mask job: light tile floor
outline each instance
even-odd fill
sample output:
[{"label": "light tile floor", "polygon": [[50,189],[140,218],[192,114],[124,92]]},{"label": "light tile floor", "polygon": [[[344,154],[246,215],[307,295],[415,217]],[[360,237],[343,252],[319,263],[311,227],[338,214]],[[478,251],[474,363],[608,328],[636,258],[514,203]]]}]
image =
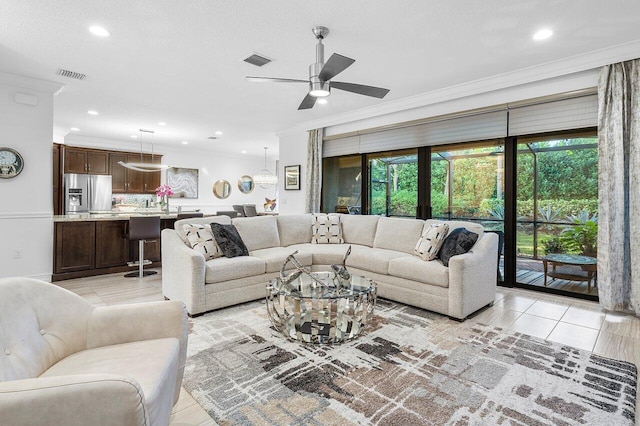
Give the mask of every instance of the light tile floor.
[{"label": "light tile floor", "polygon": [[[640,365],[640,318],[633,316],[603,311],[597,303],[525,290],[498,287],[495,304],[475,314],[467,320],[489,324],[584,349],[608,357],[625,360]],[[62,281],[57,284],[74,292],[96,305],[112,305],[164,300],[161,291],[161,270],[159,274],[143,278],[124,278],[122,274],[116,274]],[[178,402],[173,410],[171,425],[212,425],[216,424],[199,404],[183,389]],[[640,415],[635,424],[640,425]]]}]

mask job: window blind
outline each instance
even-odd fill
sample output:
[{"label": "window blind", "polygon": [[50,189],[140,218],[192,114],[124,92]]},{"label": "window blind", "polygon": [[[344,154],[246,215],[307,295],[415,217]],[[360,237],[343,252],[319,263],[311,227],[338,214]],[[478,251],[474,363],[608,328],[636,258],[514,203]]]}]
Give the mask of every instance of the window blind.
[{"label": "window blind", "polygon": [[513,136],[574,129],[597,126],[598,114],[598,108],[597,95],[592,95],[514,108],[509,110],[509,135]]},{"label": "window blind", "polygon": [[514,136],[597,126],[597,94],[590,94],[585,96],[546,101],[520,106],[498,106],[492,111],[460,116],[449,118],[445,117],[411,125],[401,124],[394,128],[376,130],[372,129],[347,134],[342,138],[338,135],[325,140],[323,146],[323,157],[329,157],[354,154],[379,152],[418,147],[477,141]]}]

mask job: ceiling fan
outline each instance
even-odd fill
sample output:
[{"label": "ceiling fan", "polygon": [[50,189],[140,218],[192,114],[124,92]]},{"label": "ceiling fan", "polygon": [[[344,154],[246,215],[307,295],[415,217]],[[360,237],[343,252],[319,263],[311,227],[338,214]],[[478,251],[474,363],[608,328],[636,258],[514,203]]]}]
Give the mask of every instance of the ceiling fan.
[{"label": "ceiling fan", "polygon": [[309,80],[294,79],[261,77],[247,76],[246,80],[254,82],[306,83],[309,85],[309,91],[298,108],[298,110],[309,109],[315,105],[317,98],[329,96],[332,88],[368,96],[379,98],[383,98],[390,91],[388,89],[365,85],[344,82],[332,81],[334,77],[343,71],[355,62],[355,60],[335,53],[334,52],[325,64],[324,59],[324,46],[321,41],[328,36],[329,31],[328,28],[321,26],[312,27],[312,31],[318,41],[316,48],[316,62],[309,66]]}]

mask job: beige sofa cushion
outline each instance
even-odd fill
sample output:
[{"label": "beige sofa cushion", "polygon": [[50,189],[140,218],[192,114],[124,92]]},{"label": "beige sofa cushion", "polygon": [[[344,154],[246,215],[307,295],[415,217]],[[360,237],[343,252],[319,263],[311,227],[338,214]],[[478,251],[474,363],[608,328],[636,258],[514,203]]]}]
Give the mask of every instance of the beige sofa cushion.
[{"label": "beige sofa cushion", "polygon": [[447,288],[449,284],[449,269],[443,265],[441,261],[437,259],[432,261],[426,261],[414,256],[406,257],[393,259],[389,261],[388,274],[396,277],[439,286]]},{"label": "beige sofa cushion", "polygon": [[346,244],[355,244],[373,247],[378,221],[381,216],[365,215],[339,215],[342,225],[343,239]]},{"label": "beige sofa cushion", "polygon": [[[305,244],[298,244],[288,247],[291,249],[299,250],[301,252],[308,252],[312,253],[312,265],[324,265],[341,264],[345,254],[349,246],[348,244],[315,244],[307,243]],[[355,249],[359,246],[353,245],[353,248]]]},{"label": "beige sofa cushion", "polygon": [[188,218],[176,221],[174,227],[176,233],[185,244],[190,245],[183,227],[186,224],[195,224],[207,226],[213,222],[223,224],[231,224],[231,218],[227,216],[207,216],[209,217],[195,218]]},{"label": "beige sofa cushion", "polygon": [[248,250],[251,251],[267,248],[280,246],[280,240],[278,232],[277,219],[275,216],[258,216],[254,217],[249,217],[233,218],[232,222],[236,227],[240,235]]},{"label": "beige sofa cushion", "polygon": [[396,251],[376,248],[353,247],[351,254],[347,260],[347,267],[356,267],[368,271],[375,272],[381,274],[389,274],[388,269],[390,260],[402,257],[412,257],[414,256]]},{"label": "beige sofa cushion", "polygon": [[167,424],[173,403],[178,362],[179,344],[177,338],[162,338],[107,346],[81,351],[67,357],[54,365],[42,374],[41,377],[95,374],[114,374],[134,379],[142,388],[148,411],[150,420],[149,424]]},{"label": "beige sofa cushion", "polygon": [[344,242],[342,232],[341,224],[339,215],[317,214],[313,214],[312,235],[311,243],[316,244],[341,244]]},{"label": "beige sofa cushion", "polygon": [[[289,247],[272,247],[274,248],[269,248],[257,250],[250,252],[250,256],[259,258],[265,261],[266,267],[266,273],[279,272],[286,258],[296,250]],[[312,253],[300,251],[294,257],[304,266],[311,266],[312,262]],[[288,269],[293,268],[293,265],[289,264]]]},{"label": "beige sofa cushion", "polygon": [[213,283],[231,280],[248,277],[265,273],[266,269],[265,260],[251,256],[239,256],[232,258],[222,257],[205,262],[205,283]]},{"label": "beige sofa cushion", "polygon": [[280,240],[280,245],[284,247],[295,244],[306,243],[310,242],[312,237],[312,231],[311,229],[313,216],[309,214],[304,214],[302,215],[280,215],[276,216],[279,236]]},{"label": "beige sofa cushion", "polygon": [[396,218],[382,217],[378,220],[373,247],[378,248],[398,251],[409,254],[413,254],[416,242],[419,239],[424,227],[424,221],[416,219]]},{"label": "beige sofa cushion", "polygon": [[430,261],[435,259],[449,231],[449,225],[446,223],[434,223],[425,228],[414,249],[414,254],[415,254],[425,261]]}]

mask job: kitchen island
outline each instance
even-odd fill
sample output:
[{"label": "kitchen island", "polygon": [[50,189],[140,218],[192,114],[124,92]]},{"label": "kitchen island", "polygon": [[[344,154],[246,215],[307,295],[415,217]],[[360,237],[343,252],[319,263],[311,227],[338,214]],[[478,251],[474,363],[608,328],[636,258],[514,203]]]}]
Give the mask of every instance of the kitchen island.
[{"label": "kitchen island", "polygon": [[[137,267],[129,267],[126,262],[138,260],[138,243],[130,241],[128,237],[129,218],[133,216],[161,215],[161,229],[172,228],[178,214],[155,211],[139,211],[126,213],[80,214],[59,215],[53,216],[54,232],[53,281],[121,272],[133,271]],[[160,239],[146,242],[145,249],[145,257],[153,262],[150,267],[161,267]]]}]

